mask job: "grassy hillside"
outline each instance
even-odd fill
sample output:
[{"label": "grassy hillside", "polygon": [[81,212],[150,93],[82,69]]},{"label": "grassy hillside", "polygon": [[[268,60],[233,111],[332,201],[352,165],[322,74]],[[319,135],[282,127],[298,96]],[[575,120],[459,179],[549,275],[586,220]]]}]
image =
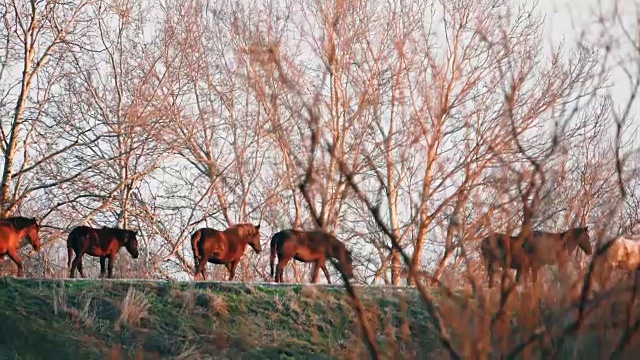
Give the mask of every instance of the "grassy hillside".
[{"label": "grassy hillside", "polygon": [[[345,291],[339,287],[227,283],[130,281],[122,280],[51,280],[0,278],[0,359],[312,359],[348,359],[369,358],[359,335],[359,328]],[[563,292],[549,291],[543,300],[530,293],[519,293],[509,302],[504,331],[499,327],[489,332],[490,314],[479,312],[476,300],[453,301],[449,298],[436,296],[444,325],[455,349],[465,358],[478,350],[486,352],[490,358],[503,358],[534,334],[544,334],[514,358],[540,358],[597,359],[609,357],[635,359],[640,347],[639,336],[624,337],[640,330],[638,305],[631,307],[631,292],[625,291],[590,300],[587,309],[588,316],[579,332],[565,334],[577,316],[574,305],[564,306],[557,302]],[[438,339],[438,333],[415,289],[360,287],[357,291],[367,310],[368,320],[375,330],[383,358],[421,359],[448,359]],[[497,303],[497,298],[491,296],[490,303]]]},{"label": "grassy hillside", "polygon": [[[211,283],[134,282],[87,280],[67,281],[2,278],[0,285],[0,359],[74,359],[177,358],[186,359],[231,358],[281,359],[290,358],[367,358],[365,349],[358,337],[358,328],[346,294],[342,289],[299,285],[275,287],[263,285]],[[415,292],[373,288],[359,289],[383,348],[388,354],[401,353],[406,358],[427,358],[438,348],[436,336],[423,305]]]}]

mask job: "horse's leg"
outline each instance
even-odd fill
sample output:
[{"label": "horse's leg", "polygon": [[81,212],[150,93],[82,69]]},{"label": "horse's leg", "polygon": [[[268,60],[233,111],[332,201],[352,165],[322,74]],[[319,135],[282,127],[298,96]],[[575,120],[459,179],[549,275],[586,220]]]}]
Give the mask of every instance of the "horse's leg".
[{"label": "horse's leg", "polygon": [[489,288],[490,290],[493,286],[494,278],[494,272],[493,261],[488,261],[487,264],[487,268],[489,284]]},{"label": "horse's leg", "polygon": [[324,263],[319,267],[322,269],[325,276],[327,280],[328,284],[331,284],[330,276],[327,268],[325,263]]},{"label": "horse's leg", "polygon": [[105,277],[106,269],[106,258],[105,256],[101,256],[100,259],[100,268],[101,266],[100,273],[100,278],[104,278]]},{"label": "horse's leg", "polygon": [[108,278],[112,278],[113,276],[113,271],[115,255],[108,255]]},{"label": "horse's leg", "polygon": [[70,272],[70,278],[75,278],[75,272],[78,267],[78,265],[82,258],[84,254],[82,251],[79,251],[75,253],[75,256],[72,262],[72,264]]},{"label": "horse's leg", "polygon": [[312,272],[312,278],[311,282],[315,284],[316,283],[318,282],[319,278],[319,261],[316,261]]},{"label": "horse's leg", "polygon": [[278,263],[276,266],[276,282],[282,283],[283,282],[283,274],[284,268],[288,263],[290,259],[289,257],[283,257],[278,259]]},{"label": "horse's leg", "polygon": [[199,273],[200,274],[201,274],[203,278],[203,280],[206,280],[205,267],[206,269],[207,261],[197,261],[197,265],[196,270],[194,276],[194,280],[196,280]]},{"label": "horse's leg", "polygon": [[77,257],[78,256],[76,252],[75,255],[73,259],[70,263],[71,263],[70,269],[69,278],[74,278],[75,276],[76,263],[75,260]]},{"label": "horse's leg", "polygon": [[516,269],[515,286],[516,286],[520,284],[523,277],[524,275],[524,280],[522,281],[525,285],[527,283],[528,277],[527,270],[529,270],[525,267],[519,267]]},{"label": "horse's leg", "polygon": [[9,257],[13,260],[17,267],[17,276],[19,277],[23,277],[23,267],[22,260],[15,250],[9,250],[7,253]]},{"label": "horse's leg", "polygon": [[236,268],[239,262],[238,260],[235,260],[228,264],[226,264],[226,266],[229,272],[229,276],[228,281],[232,281],[235,275]]},{"label": "horse's leg", "polygon": [[82,258],[79,258],[79,260],[77,266],[78,271],[81,277],[81,278],[85,278],[85,276],[83,272],[83,265]]}]

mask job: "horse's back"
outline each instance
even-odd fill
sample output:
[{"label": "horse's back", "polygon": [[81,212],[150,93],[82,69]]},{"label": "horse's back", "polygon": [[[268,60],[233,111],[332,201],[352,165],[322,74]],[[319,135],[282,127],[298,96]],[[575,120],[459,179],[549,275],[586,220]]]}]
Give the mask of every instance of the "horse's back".
[{"label": "horse's back", "polygon": [[90,243],[91,241],[92,235],[97,229],[88,226],[82,225],[74,228],[69,234],[67,238],[67,246],[70,247],[78,245],[82,243]]},{"label": "horse's back", "polygon": [[271,241],[276,248],[281,248],[284,244],[289,243],[295,243],[298,245],[302,245],[306,242],[305,237],[306,232],[292,229],[286,229],[280,231],[276,233],[272,236]]},{"label": "horse's back", "polygon": [[330,247],[332,241],[338,241],[333,236],[321,230],[303,231],[291,229],[286,229],[274,234],[272,238],[273,247],[278,253],[289,254],[299,261],[312,261],[324,255]]},{"label": "horse's back", "polygon": [[222,235],[223,232],[212,228],[202,228],[198,230],[200,234],[200,241],[203,242],[218,242],[223,241],[224,237]]},{"label": "horse's back", "polygon": [[620,268],[635,269],[640,265],[640,242],[636,239],[631,239],[620,236],[611,240],[611,244],[604,255],[608,263],[609,262]]}]

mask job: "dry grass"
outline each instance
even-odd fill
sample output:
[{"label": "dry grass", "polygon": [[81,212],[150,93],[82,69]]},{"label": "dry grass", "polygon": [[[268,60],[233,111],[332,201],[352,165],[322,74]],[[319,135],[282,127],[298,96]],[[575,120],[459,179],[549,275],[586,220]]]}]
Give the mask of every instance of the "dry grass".
[{"label": "dry grass", "polygon": [[196,293],[194,292],[175,290],[171,290],[171,294],[174,299],[181,303],[181,309],[180,314],[183,315],[188,316],[194,308],[196,300]]},{"label": "dry grass", "polygon": [[213,314],[220,315],[225,318],[229,318],[229,309],[228,305],[226,301],[223,297],[212,295],[214,294],[209,294],[209,297],[211,306],[210,308]]},{"label": "dry grass", "polygon": [[[198,360],[203,359],[202,355],[200,353],[195,345],[191,345],[187,343],[186,343],[183,348],[181,352],[173,359],[178,360]],[[209,358],[211,357],[203,357],[205,358]]]},{"label": "dry grass", "polygon": [[148,309],[149,305],[146,295],[142,292],[137,291],[134,287],[129,287],[129,288],[122,302],[120,316],[115,324],[115,329],[119,331],[123,324],[127,324],[135,326],[139,325],[141,320],[149,317]]},{"label": "dry grass", "polygon": [[53,288],[53,306],[55,315],[66,314],[70,316],[73,321],[82,325],[82,326],[89,327],[93,326],[96,315],[94,310],[91,309],[92,295],[86,293],[80,296],[79,300],[81,304],[80,308],[73,307],[68,304],[65,293],[64,286]]}]

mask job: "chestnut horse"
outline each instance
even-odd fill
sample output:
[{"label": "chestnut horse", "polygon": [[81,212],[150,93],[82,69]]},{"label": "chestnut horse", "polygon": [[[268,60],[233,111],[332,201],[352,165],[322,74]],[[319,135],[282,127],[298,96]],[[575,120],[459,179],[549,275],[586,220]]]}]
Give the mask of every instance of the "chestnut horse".
[{"label": "chestnut horse", "polygon": [[222,232],[211,228],[200,228],[191,235],[191,243],[194,256],[195,270],[195,279],[200,273],[205,281],[206,275],[205,268],[208,262],[215,264],[224,264],[229,272],[229,281],[233,280],[237,266],[246,249],[247,244],[251,246],[258,255],[261,251],[260,236],[259,230],[261,225],[255,225],[248,223],[233,225]]},{"label": "chestnut horse", "polygon": [[18,254],[21,240],[26,236],[35,251],[39,251],[40,245],[39,232],[40,228],[35,218],[17,217],[11,217],[9,218],[0,220],[0,257],[9,256],[17,266],[17,276],[23,277],[23,263],[21,258]]},{"label": "chestnut horse", "polygon": [[524,239],[517,236],[512,236],[502,233],[495,233],[483,238],[481,243],[480,250],[485,262],[487,269],[489,281],[489,288],[493,287],[495,267],[497,265],[504,269],[508,268],[516,270],[516,282],[519,282],[523,271],[526,275],[531,268],[530,260],[526,256],[524,246]]},{"label": "chestnut horse", "polygon": [[315,262],[312,277],[312,283],[317,283],[319,276],[319,269],[322,269],[325,276],[329,284],[331,284],[329,273],[326,267],[326,262],[327,258],[332,258],[338,260],[339,271],[349,278],[353,278],[352,258],[351,253],[342,242],[338,240],[332,235],[323,231],[318,230],[312,231],[300,231],[291,229],[287,229],[279,232],[273,235],[270,244],[270,271],[271,277],[274,277],[274,263],[276,255],[278,256],[278,262],[275,275],[275,282],[283,282],[283,272],[284,268],[292,258],[301,262]]},{"label": "chestnut horse", "polygon": [[[84,254],[100,258],[100,267],[101,265],[100,277],[103,278],[105,274],[105,263],[108,258],[108,278],[112,278],[114,262],[116,256],[120,249],[124,246],[134,259],[138,258],[139,254],[138,250],[137,237],[138,231],[110,227],[96,228],[85,226],[78,226],[73,229],[68,236],[67,242],[68,256],[68,265],[70,268],[70,278],[74,278],[76,267],[79,272],[81,277],[84,278],[82,259]],[[71,259],[75,251],[75,258]]]}]

